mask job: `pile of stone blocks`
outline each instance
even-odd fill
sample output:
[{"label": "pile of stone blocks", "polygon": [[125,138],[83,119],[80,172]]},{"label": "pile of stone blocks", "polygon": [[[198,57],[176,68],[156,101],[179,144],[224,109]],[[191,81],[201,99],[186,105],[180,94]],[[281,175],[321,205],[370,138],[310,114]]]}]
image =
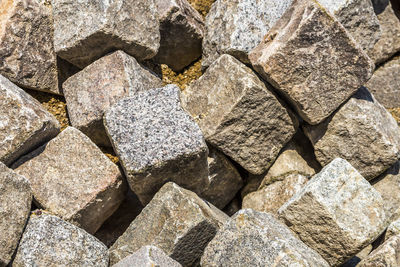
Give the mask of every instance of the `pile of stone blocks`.
[{"label": "pile of stone blocks", "polygon": [[[0,6],[0,266],[229,266],[400,266],[400,127],[389,111],[400,110],[400,4],[393,0],[159,0],[3,0]],[[38,94],[49,97],[57,95],[67,105],[69,126],[61,129],[58,114],[52,114],[39,100]],[[164,76],[167,67],[183,78],[192,66],[202,69],[199,77],[181,89]]]}]

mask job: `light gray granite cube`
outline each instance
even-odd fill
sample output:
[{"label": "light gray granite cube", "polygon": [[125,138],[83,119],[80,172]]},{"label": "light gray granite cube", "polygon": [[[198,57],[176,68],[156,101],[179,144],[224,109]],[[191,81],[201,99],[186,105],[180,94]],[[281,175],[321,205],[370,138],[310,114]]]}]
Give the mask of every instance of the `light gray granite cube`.
[{"label": "light gray granite cube", "polygon": [[183,187],[199,193],[204,189],[208,182],[208,168],[207,161],[208,149],[201,130],[191,117],[182,108],[180,104],[180,89],[174,85],[169,85],[165,87],[149,90],[121,100],[114,105],[106,114],[104,119],[105,127],[116,153],[120,160],[131,188],[137,195],[143,204],[147,204],[158,190],[168,181],[172,181]]}]

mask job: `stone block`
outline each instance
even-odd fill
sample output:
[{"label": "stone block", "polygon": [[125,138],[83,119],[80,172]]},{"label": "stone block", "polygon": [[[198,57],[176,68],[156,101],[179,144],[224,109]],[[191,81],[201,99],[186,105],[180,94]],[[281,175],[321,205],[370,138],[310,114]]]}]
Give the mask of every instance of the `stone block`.
[{"label": "stone block", "polygon": [[53,93],[59,94],[57,67],[57,61],[53,43],[53,21],[51,7],[46,6],[43,2],[35,0],[5,0],[0,2],[0,74],[6,77],[19,86],[26,88]]},{"label": "stone block", "polygon": [[175,71],[180,71],[201,56],[202,52],[202,41],[204,34],[204,22],[202,16],[191,6],[187,0],[155,0],[158,16],[160,23],[160,32],[161,38],[160,43],[160,47],[157,54],[153,60],[159,63],[165,64]]},{"label": "stone block", "polygon": [[298,125],[297,120],[280,102],[277,98],[257,76],[253,71],[230,55],[223,55],[214,62],[200,78],[188,86],[182,93],[182,105],[194,118],[199,125],[207,141],[239,164],[248,171],[254,174],[260,174],[267,170],[276,158],[279,152],[295,133]]},{"label": "stone block", "polygon": [[125,197],[126,185],[117,165],[111,162],[91,140],[78,130],[72,127],[68,127],[55,138],[31,153],[23,157],[12,166],[18,174],[25,176],[30,181],[35,202],[40,207],[63,219],[80,227],[93,234],[102,224],[118,207]]},{"label": "stone block", "polygon": [[220,227],[228,218],[227,216],[212,205],[207,203],[192,192],[182,188],[171,182],[164,185],[145,208],[142,212],[131,224],[125,232],[110,249],[111,264],[114,264],[138,250],[143,246],[150,245],[154,245],[161,249],[169,256],[184,266],[191,266],[202,254],[204,249],[210,240],[213,238]]},{"label": "stone block", "polygon": [[294,231],[305,244],[314,249],[332,266],[337,266],[345,262],[379,237],[387,226],[387,219],[385,213],[383,200],[379,193],[347,161],[337,158],[324,168],[316,175],[295,195],[278,210],[278,214],[290,229]]},{"label": "stone block", "polygon": [[109,262],[109,257],[107,247],[95,238],[83,230],[57,217],[41,211],[37,209],[30,217],[20,243],[14,260],[12,266],[18,267],[27,266],[45,266],[49,265],[66,266],[86,266],[107,267]]},{"label": "stone block", "polygon": [[400,157],[400,129],[395,120],[391,115],[374,97],[366,88],[363,87],[358,90],[356,94],[328,119],[319,125],[315,126],[306,125],[304,128],[305,133],[309,138],[313,144],[316,157],[322,166],[326,165],[334,159],[338,157],[345,159],[353,166],[368,180],[375,178],[392,166]]},{"label": "stone block", "polygon": [[251,50],[256,47],[274,24],[284,13],[294,0],[282,0],[278,1],[272,0],[219,0],[214,3],[206,18],[205,24],[206,30],[205,36],[203,40],[203,56],[202,65],[204,68],[209,66],[223,54],[229,54],[235,57],[244,63],[250,63],[248,56]]},{"label": "stone block", "polygon": [[207,246],[201,260],[201,266],[296,266],[329,266],[325,260],[312,249],[308,247],[293,235],[289,228],[288,228],[269,213],[258,212],[250,209],[245,209],[239,211],[222,227],[214,238]]},{"label": "stone block", "polygon": [[92,1],[86,0],[82,1],[68,0],[52,0],[53,11],[54,15],[54,45],[57,55],[78,67],[83,68],[107,53],[116,50],[122,50],[140,60],[144,60],[154,57],[157,53],[160,41],[159,25],[154,0],[110,0]]},{"label": "stone block", "polygon": [[208,149],[200,129],[190,116],[182,108],[180,104],[180,89],[174,85],[169,85],[165,87],[149,90],[119,101],[106,113],[104,121],[106,130],[112,142],[114,149],[120,160],[131,188],[139,198],[144,205],[148,203],[157,191],[168,181],[172,181],[183,187],[199,193],[204,189],[208,182],[208,170],[207,159]]},{"label": "stone block", "polygon": [[300,116],[307,122],[313,125],[318,124],[324,120],[352,95],[371,77],[374,66],[372,61],[338,21],[315,0],[295,0],[291,6],[270,30],[261,43],[251,52],[249,57],[253,66],[258,73],[275,87],[277,91],[285,97],[292,105]]}]

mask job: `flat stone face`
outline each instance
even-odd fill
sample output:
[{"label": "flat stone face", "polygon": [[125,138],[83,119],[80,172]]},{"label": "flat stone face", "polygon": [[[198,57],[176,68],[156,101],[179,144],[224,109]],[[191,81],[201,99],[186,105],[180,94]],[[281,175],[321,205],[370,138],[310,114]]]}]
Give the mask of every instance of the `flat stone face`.
[{"label": "flat stone face", "polygon": [[318,2],[334,15],[356,41],[361,46],[365,52],[369,52],[374,46],[381,36],[381,31],[379,22],[374,10],[371,0],[353,0],[347,1],[339,0],[319,0]]},{"label": "flat stone face", "polygon": [[126,186],[123,181],[122,176],[117,166],[108,159],[90,139],[78,130],[72,127],[68,127],[54,139],[16,162],[13,167],[16,172],[24,176],[30,181],[35,201],[42,208],[84,229],[90,233],[94,233],[101,225],[118,207],[124,198],[126,190]]},{"label": "flat stone face", "polygon": [[325,260],[313,250],[297,239],[289,229],[270,214],[269,213],[257,212],[250,209],[245,209],[238,212],[222,227],[214,238],[207,246],[201,259],[201,266],[329,266]]},{"label": "flat stone face", "polygon": [[286,175],[284,179],[265,186],[256,191],[246,195],[243,199],[242,208],[247,209],[249,208],[258,211],[263,212],[267,212],[271,213],[276,214],[279,208],[294,195],[299,192],[304,185],[308,182],[308,178],[298,173],[294,173]]},{"label": "flat stone face", "polygon": [[273,95],[262,81],[247,67],[231,56],[223,55],[211,65],[203,75],[184,90],[181,97],[183,107],[195,118],[208,142],[238,163],[249,172],[256,174],[261,174],[272,164],[281,149],[291,138],[295,134],[297,126],[297,120],[282,106],[277,98]]},{"label": "flat stone face", "polygon": [[25,224],[29,216],[31,207],[32,197],[31,189],[28,180],[24,177],[17,174],[0,162],[0,233],[1,231],[0,240],[0,266],[6,266],[10,261],[14,252],[17,248],[18,244],[23,232]]},{"label": "flat stone face", "polygon": [[370,80],[365,85],[381,104],[386,108],[398,108],[400,105],[400,57],[396,57],[377,69],[374,73]]},{"label": "flat stone face", "polygon": [[[54,44],[57,55],[79,67],[83,68],[110,51],[120,49],[140,60],[148,59],[154,57],[158,51],[160,39],[159,27],[154,0],[124,0],[96,1],[52,0],[52,4],[54,13]],[[90,17],[91,24],[86,23]]]},{"label": "flat stone face", "polygon": [[378,18],[379,22],[381,26],[381,36],[379,40],[375,45],[373,49],[368,53],[371,58],[375,61],[375,64],[379,64],[384,62],[397,52],[400,51],[400,19],[396,15],[391,4],[390,0],[372,0],[375,12]]},{"label": "flat stone face", "polygon": [[296,0],[288,10],[276,23],[270,30],[263,40],[250,54],[250,59],[253,66],[260,75],[274,86],[294,107],[299,115],[307,122],[314,125],[320,123],[332,113],[355,92],[362,85],[369,79],[374,68],[374,64],[349,35],[343,26],[315,1],[305,0]]},{"label": "flat stone face", "polygon": [[99,145],[106,146],[111,146],[110,142],[103,125],[103,117],[105,112],[115,103],[122,98],[133,95],[139,92],[150,89],[159,87],[163,84],[158,77],[146,69],[139,65],[135,59],[122,51],[117,51],[96,61],[78,73],[68,79],[63,85],[64,94],[67,104],[69,117],[72,125],[77,128],[90,137],[92,141]]},{"label": "flat stone face", "polygon": [[125,232],[110,249],[111,264],[114,264],[142,247],[146,245],[154,245],[161,249],[169,256],[184,266],[189,266],[199,258],[208,242],[213,238],[219,228],[228,218],[228,217],[212,205],[207,203],[192,192],[184,189],[171,182],[164,185],[147,206],[143,210],[141,214],[136,218]]},{"label": "flat stone face", "polygon": [[154,246],[144,246],[136,252],[125,258],[112,267],[130,267],[134,266],[151,267],[155,266],[176,267],[181,267],[182,265],[177,262],[169,257],[160,249]]},{"label": "flat stone face", "polygon": [[208,149],[200,129],[190,116],[182,109],[179,101],[180,89],[174,85],[169,85],[163,88],[152,89],[121,100],[112,107],[105,115],[105,127],[115,150],[121,162],[131,188],[136,193],[143,204],[147,204],[153,196],[166,182],[171,181],[196,192],[201,192],[208,183],[208,174],[207,159]]},{"label": "flat stone face", "polygon": [[55,117],[45,110],[38,101],[34,99],[24,91],[4,77],[0,75],[0,161],[9,165],[19,157],[33,149],[57,135],[60,130],[60,126]]},{"label": "flat stone face", "polygon": [[101,266],[108,267],[109,257],[107,247],[95,238],[83,230],[52,215],[40,212],[40,210],[32,213],[28,222],[17,251],[16,256],[13,262],[13,266],[45,266],[53,264],[60,266]]},{"label": "flat stone face", "polygon": [[278,210],[279,215],[290,228],[299,236],[302,241],[315,250],[331,265],[340,265],[374,241],[384,230],[387,225],[383,200],[379,193],[345,160],[339,158],[334,160],[311,179],[301,191],[295,195]]},{"label": "flat stone face", "polygon": [[158,53],[154,59],[157,63],[166,64],[175,71],[179,71],[201,56],[202,50],[202,41],[204,34],[204,24],[202,16],[191,6],[187,0],[155,0],[158,16],[160,23],[160,36],[161,34],[160,47]]},{"label": "flat stone face", "polygon": [[400,251],[400,234],[392,237],[379,247],[375,250],[366,258],[360,262],[357,266],[364,267],[390,266],[400,266],[400,257],[399,259]]},{"label": "flat stone face", "polygon": [[53,44],[53,25],[51,9],[43,4],[36,0],[5,0],[0,2],[0,74],[22,87],[59,94],[57,71],[57,62]]},{"label": "flat stone face", "polygon": [[258,45],[274,24],[283,14],[294,0],[283,0],[279,1],[269,0],[220,0],[215,2],[207,16],[205,21],[206,31],[203,41],[203,54],[202,67],[208,67],[223,54],[230,54],[245,63],[249,63],[248,55],[250,51]]},{"label": "flat stone face", "polygon": [[376,180],[372,181],[374,187],[381,195],[384,201],[386,214],[388,218],[392,219],[397,215],[397,211],[400,206],[400,161],[398,161]]},{"label": "flat stone face", "polygon": [[381,174],[395,163],[400,157],[400,129],[395,120],[391,115],[369,92],[366,88],[361,88],[356,94],[326,121],[319,125],[315,126],[305,126],[304,129],[306,134],[314,145],[315,153],[317,160],[324,166],[337,157],[343,158],[350,162],[367,180],[371,180]]},{"label": "flat stone face", "polygon": [[221,209],[225,207],[235,196],[238,191],[242,187],[243,183],[242,179],[239,173],[235,167],[224,154],[213,148],[209,146],[208,164],[209,170],[209,174],[208,178],[209,182],[205,189],[199,195],[204,199],[210,202],[218,208]]}]

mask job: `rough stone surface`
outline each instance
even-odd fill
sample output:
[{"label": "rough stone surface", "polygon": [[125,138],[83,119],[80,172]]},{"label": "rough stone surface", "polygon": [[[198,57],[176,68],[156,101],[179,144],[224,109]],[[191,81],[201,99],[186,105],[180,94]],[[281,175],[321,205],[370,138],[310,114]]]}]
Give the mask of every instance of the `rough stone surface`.
[{"label": "rough stone surface", "polygon": [[[85,67],[108,52],[119,49],[124,51],[140,60],[148,59],[154,57],[158,51],[160,40],[159,27],[154,0],[112,0],[92,1],[86,0],[82,1],[68,0],[52,0],[52,4],[54,13],[54,44],[57,55],[81,68]],[[90,20],[89,24],[86,22]]]},{"label": "rough stone surface", "polygon": [[208,149],[200,129],[190,116],[180,107],[180,89],[174,85],[169,85],[163,88],[152,89],[132,97],[123,99],[116,103],[105,115],[105,127],[115,150],[121,162],[131,188],[143,204],[147,204],[162,185],[169,181],[173,181],[183,187],[199,193],[204,189],[208,181],[208,172],[207,159]]},{"label": "rough stone surface", "polygon": [[271,183],[273,184],[266,185],[256,191],[246,195],[243,200],[242,207],[245,209],[250,208],[257,211],[263,212],[267,212],[275,214],[282,205],[287,201],[294,195],[299,192],[304,185],[308,182],[308,178],[298,173],[290,173],[292,174],[285,175],[284,179]]},{"label": "rough stone surface", "polygon": [[260,75],[274,86],[294,107],[300,116],[310,124],[318,124],[331,114],[369,79],[374,68],[374,64],[356,43],[343,26],[315,1],[305,0],[295,0],[292,5],[270,30],[263,40],[250,54],[250,59],[253,66]]},{"label": "rough stone surface", "polygon": [[360,262],[356,267],[383,267],[400,266],[400,234],[392,237],[383,244],[378,248],[372,252],[369,256]]},{"label": "rough stone surface", "polygon": [[111,265],[146,245],[153,245],[159,247],[169,256],[180,263],[184,266],[190,266],[194,261],[200,257],[206,245],[215,235],[220,226],[227,220],[227,216],[210,204],[205,202],[192,192],[182,188],[171,182],[164,185],[142,212],[132,223],[126,231],[116,242],[110,249]]},{"label": "rough stone surface", "polygon": [[396,15],[394,11],[390,0],[372,0],[374,7],[375,12],[377,15],[379,22],[381,26],[381,37],[372,50],[369,55],[375,62],[375,64],[379,64],[384,62],[387,60],[397,52],[400,51],[400,18]]},{"label": "rough stone surface", "polygon": [[289,229],[270,214],[254,211],[250,209],[244,209],[235,214],[220,230],[212,241],[207,246],[201,259],[201,266],[322,266],[329,266],[325,260],[313,250],[297,239]]},{"label": "rough stone surface", "polygon": [[187,0],[155,0],[160,24],[160,36],[161,34],[160,47],[158,53],[154,59],[157,63],[166,64],[175,71],[179,71],[201,56],[202,50],[202,41],[204,33],[204,24],[202,16],[189,4]]},{"label": "rough stone surface", "polygon": [[316,172],[320,170],[319,166],[315,161],[311,145],[309,142],[304,142],[303,140],[299,140],[299,138],[307,138],[302,133],[300,134],[296,134],[294,139],[292,139],[282,151],[274,163],[268,171],[265,176],[261,183],[260,188],[264,187],[277,181],[281,181],[285,179],[289,175],[295,173],[299,174],[307,178],[311,178]]},{"label": "rough stone surface", "polygon": [[290,228],[309,246],[314,249],[331,265],[335,266],[343,263],[374,241],[384,230],[387,226],[383,200],[379,193],[345,160],[338,158],[325,167],[307,183],[304,188],[278,210],[279,215]]},{"label": "rough stone surface", "polygon": [[321,167],[315,157],[312,145],[308,139],[301,130],[298,130],[292,139],[281,151],[279,155],[271,167],[264,173],[260,175],[256,175],[248,174],[246,186],[241,191],[241,195],[243,199],[248,194],[275,182],[284,180],[286,176],[295,173],[299,173],[307,178],[309,178],[321,169]]},{"label": "rough stone surface", "polygon": [[182,265],[177,262],[169,257],[160,249],[154,246],[144,246],[136,252],[125,258],[112,267],[152,267],[156,266],[165,267],[181,267]]},{"label": "rough stone surface", "polygon": [[221,209],[225,207],[235,196],[238,191],[242,187],[243,183],[242,179],[239,173],[233,164],[229,160],[226,156],[214,148],[209,146],[208,164],[209,168],[209,174],[208,178],[209,182],[204,190],[199,195],[204,199],[210,202],[218,208]]},{"label": "rough stone surface", "polygon": [[0,73],[21,87],[54,93],[59,93],[56,55],[54,50],[53,41],[53,23],[51,9],[43,4],[36,0],[2,0],[0,6]]},{"label": "rough stone surface", "polygon": [[12,266],[20,267],[25,266],[50,266],[87,266],[108,267],[109,257],[107,247],[95,238],[83,230],[57,217],[43,212],[39,210],[33,213],[30,217],[17,251],[15,259]]},{"label": "rough stone surface", "polygon": [[202,67],[208,67],[223,54],[230,54],[245,63],[249,63],[248,55],[250,51],[258,45],[269,30],[291,4],[294,0],[283,0],[279,1],[271,0],[218,0],[213,5],[209,13],[206,18],[206,32],[203,41],[203,56]]},{"label": "rough stone surface", "polygon": [[387,240],[393,236],[400,235],[400,219],[398,219],[390,223],[390,224],[387,229],[385,235],[385,240]]},{"label": "rough stone surface", "polygon": [[[276,213],[279,208],[305,185],[310,177],[314,175],[320,168],[314,157],[311,143],[307,141],[307,137],[299,130],[293,138],[280,153],[280,154],[268,171],[259,177],[251,177],[250,179],[258,181],[259,189],[247,188],[249,194],[243,194],[243,199],[242,208],[251,208],[258,211]],[[256,186],[255,182],[251,187]]]},{"label": "rough stone surface", "polygon": [[94,233],[101,225],[118,207],[123,200],[126,192],[126,187],[118,167],[108,159],[90,139],[78,130],[72,127],[68,127],[55,138],[46,144],[16,162],[13,166],[16,172],[26,177],[31,183],[35,203],[40,207],[84,229],[90,233]]},{"label": "rough stone surface", "polygon": [[28,180],[24,177],[17,174],[0,162],[0,240],[0,266],[5,266],[9,263],[21,237],[31,209],[32,195],[30,186]]},{"label": "rough stone surface", "polygon": [[182,105],[195,119],[199,125],[207,141],[239,164],[248,171],[255,174],[261,174],[272,164],[281,149],[292,137],[296,133],[297,121],[281,104],[277,98],[273,95],[262,81],[247,67],[231,56],[223,55],[211,65],[199,79],[186,88],[182,95]]},{"label": "rough stone surface", "polygon": [[319,125],[315,126],[305,126],[304,129],[306,134],[314,145],[315,153],[317,160],[324,166],[334,159],[338,157],[345,159],[351,163],[367,180],[371,180],[381,174],[395,163],[400,157],[400,129],[395,120],[391,115],[373,96],[366,88],[361,88],[356,94],[326,121]]},{"label": "rough stone surface", "polygon": [[385,205],[384,205],[387,217],[392,220],[397,215],[397,211],[400,206],[400,161],[397,161],[394,165],[378,178],[372,182],[373,186],[381,195],[384,201]]},{"label": "rough stone surface", "polygon": [[363,48],[365,52],[369,52],[374,46],[381,36],[381,31],[379,22],[374,10],[371,0],[322,0],[317,1],[335,16],[338,20],[346,29],[359,45]]},{"label": "rough stone surface", "polygon": [[138,64],[135,59],[122,51],[117,51],[96,61],[78,73],[68,79],[63,85],[63,90],[67,104],[69,117],[72,125],[80,130],[88,136],[97,144],[104,146],[112,146],[103,125],[103,117],[105,112],[115,103],[119,100],[125,97],[130,96],[142,91],[154,88],[158,88],[162,85],[162,81],[152,73]]},{"label": "rough stone surface", "polygon": [[400,57],[397,57],[377,69],[374,73],[370,80],[365,85],[382,105],[386,108],[396,108],[400,107]]},{"label": "rough stone surface", "polygon": [[57,135],[60,130],[60,126],[56,119],[42,107],[38,101],[34,99],[28,94],[4,77],[0,75],[0,161],[9,165],[19,157],[33,149]]}]

